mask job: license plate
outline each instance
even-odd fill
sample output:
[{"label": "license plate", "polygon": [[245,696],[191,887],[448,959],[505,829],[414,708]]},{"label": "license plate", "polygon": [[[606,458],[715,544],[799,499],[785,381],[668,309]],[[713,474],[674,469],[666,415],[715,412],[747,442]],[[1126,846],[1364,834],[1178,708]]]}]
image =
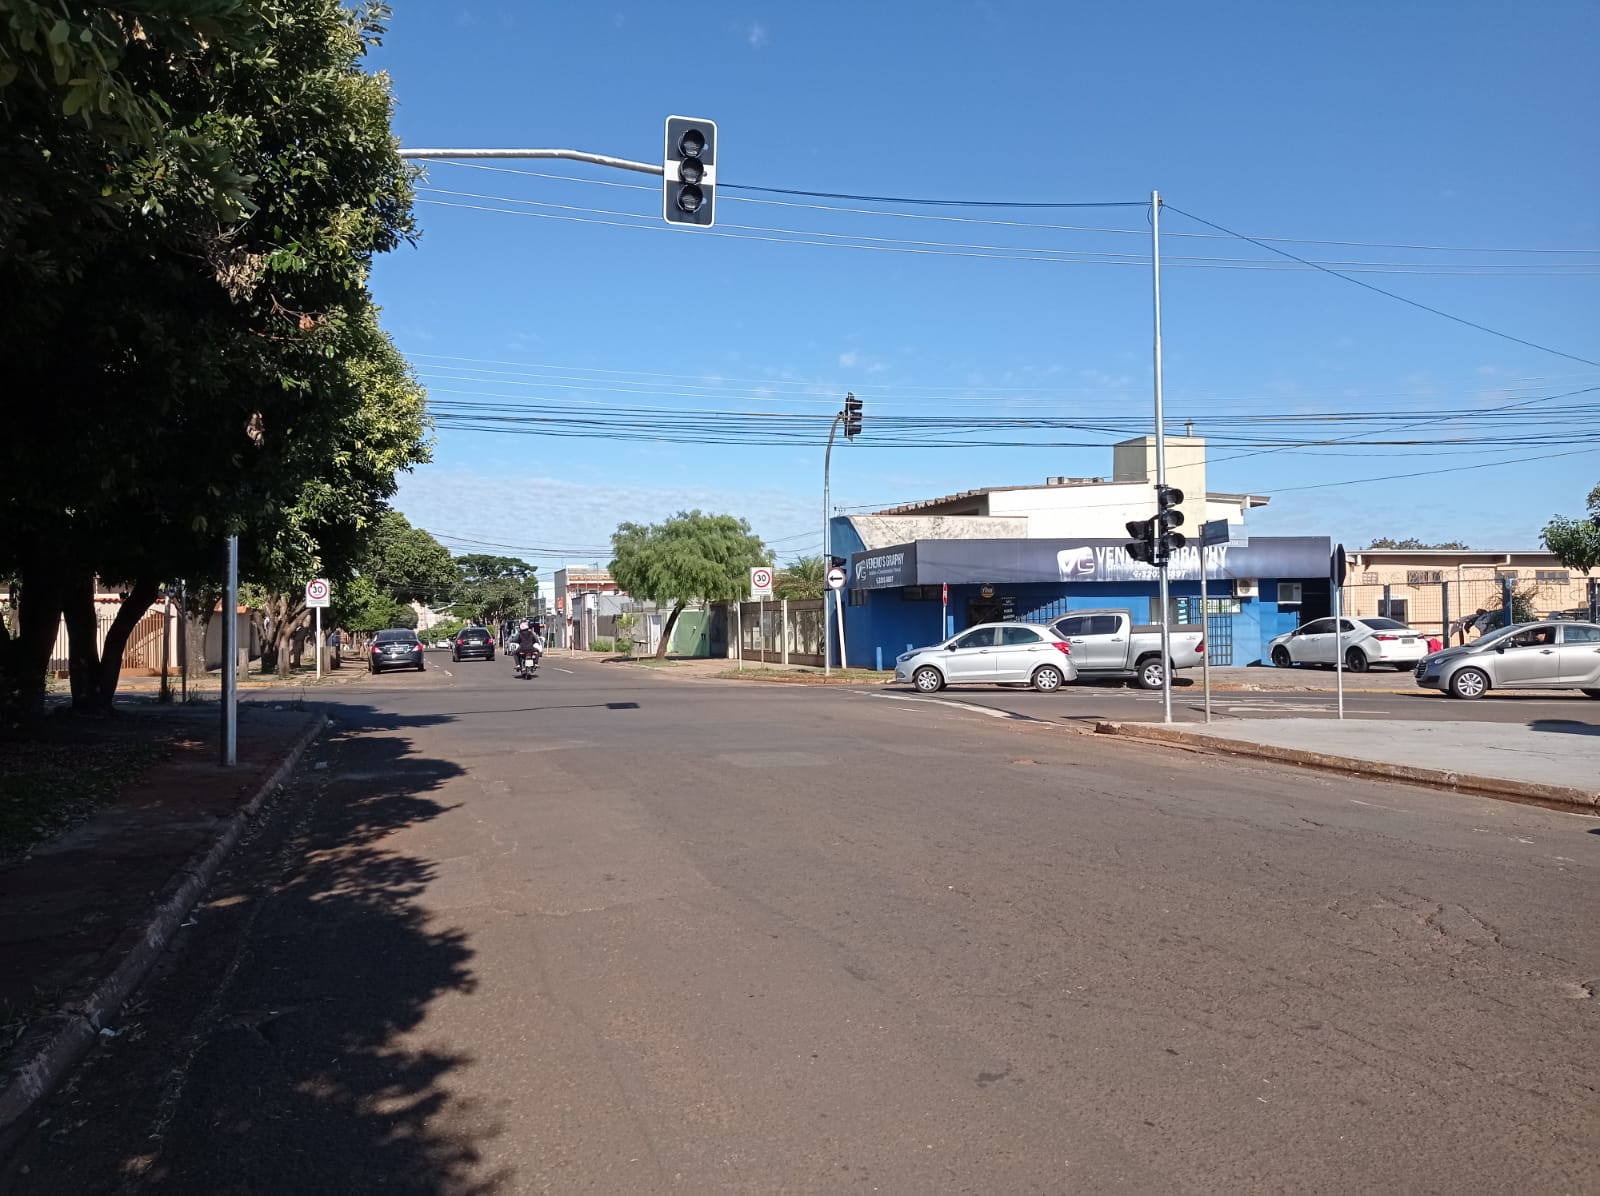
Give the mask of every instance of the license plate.
[{"label": "license plate", "polygon": [[1407,646],[1413,646],[1418,642],[1414,636],[1410,638],[1403,638],[1401,641],[1402,645]]}]

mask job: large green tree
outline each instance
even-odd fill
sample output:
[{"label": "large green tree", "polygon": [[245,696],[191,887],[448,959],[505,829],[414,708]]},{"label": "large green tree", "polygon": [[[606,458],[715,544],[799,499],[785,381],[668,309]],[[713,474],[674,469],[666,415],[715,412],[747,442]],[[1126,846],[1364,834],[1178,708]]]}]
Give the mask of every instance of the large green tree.
[{"label": "large green tree", "polygon": [[609,568],[619,587],[636,598],[672,605],[656,654],[664,658],[676,622],[685,606],[694,602],[739,599],[748,589],[750,568],[768,563],[767,551],[746,520],[725,514],[708,514],[695,510],[678,513],[659,524],[622,523],[612,537],[614,557]]},{"label": "large green tree", "polygon": [[774,580],[774,597],[787,600],[821,598],[826,588],[826,569],[821,555],[802,555],[796,557],[778,571]]},{"label": "large green tree", "polygon": [[125,583],[131,597],[105,645],[105,659],[119,658],[126,636],[163,577],[215,575],[218,539],[239,532],[246,557],[265,574],[289,537],[317,522],[318,484],[334,486],[354,447],[343,435],[364,404],[351,374],[393,375],[398,356],[380,335],[366,287],[371,258],[411,237],[411,172],[395,151],[388,80],[363,69],[363,56],[382,31],[382,5],[347,9],[336,0],[153,0],[129,7],[70,0],[0,0],[0,293],[29,296],[0,322],[0,359],[29,435],[0,438],[0,570],[19,582],[19,634],[0,638],[0,669],[31,706],[42,702],[42,674],[56,620],[65,613],[72,634],[74,704],[105,705],[116,678],[93,644],[92,596],[95,576]]},{"label": "large green tree", "polygon": [[1570,569],[1586,573],[1600,567],[1600,484],[1587,495],[1588,518],[1555,517],[1542,531],[1541,539],[1547,549],[1555,555],[1561,563]]},{"label": "large green tree", "polygon": [[1427,542],[1414,538],[1399,539],[1388,537],[1375,538],[1364,547],[1369,549],[1416,550],[1468,550],[1468,545],[1460,541]]},{"label": "large green tree", "polygon": [[540,592],[534,566],[519,558],[489,554],[466,554],[454,559],[461,576],[455,610],[485,625],[491,625],[526,613]]}]

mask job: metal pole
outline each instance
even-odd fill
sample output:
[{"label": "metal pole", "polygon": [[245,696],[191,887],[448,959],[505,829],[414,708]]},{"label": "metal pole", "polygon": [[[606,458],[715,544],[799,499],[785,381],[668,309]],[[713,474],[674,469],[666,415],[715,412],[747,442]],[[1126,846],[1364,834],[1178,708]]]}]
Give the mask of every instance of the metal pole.
[{"label": "metal pole", "polygon": [[742,632],[742,601],[736,598],[734,602],[737,665],[735,671],[742,671],[744,646]]},{"label": "metal pole", "polygon": [[[1166,485],[1164,430],[1160,284],[1159,217],[1161,202],[1158,191],[1153,191],[1151,205],[1153,293],[1154,420],[1156,443],[1156,484],[1158,488]],[[1170,674],[1171,653],[1170,646],[1168,565],[1163,553],[1158,559],[1162,674],[1163,722],[1172,723],[1171,679]]]},{"label": "metal pole", "polygon": [[1211,646],[1209,638],[1209,633],[1206,546],[1202,541],[1199,551],[1200,564],[1201,619],[1203,652],[1202,657],[1202,669],[1204,692],[1204,721],[1209,724],[1212,720],[1210,671],[1209,662]]},{"label": "metal pole", "polygon": [[[831,452],[839,424],[843,417],[842,412],[835,416],[830,428],[825,455],[823,509],[823,567],[825,576],[832,566],[830,510],[830,492]],[[824,597],[823,626],[824,636],[823,651],[825,681],[831,674],[831,630],[826,608],[826,591]],[[843,657],[841,648],[841,666]]]},{"label": "metal pole", "polygon": [[840,661],[841,671],[848,668],[846,649],[844,610],[844,589],[834,590],[837,617],[838,621],[838,633],[840,652]]},{"label": "metal pole", "polygon": [[1508,627],[1512,625],[1514,620],[1514,590],[1512,578],[1503,574],[1501,578],[1502,582],[1502,625]]},{"label": "metal pole", "polygon": [[222,713],[221,764],[227,768],[237,765],[237,693],[238,685],[237,666],[238,644],[237,609],[238,599],[238,535],[230,535],[227,540],[227,557],[222,616],[223,644],[221,678]]},{"label": "metal pole", "polygon": [[315,657],[316,661],[315,668],[316,679],[322,679],[323,641],[321,619],[321,607],[317,606],[314,610]]},{"label": "metal pole", "polygon": [[1441,648],[1450,648],[1450,622],[1449,583],[1441,580]]},{"label": "metal pole", "polygon": [[180,670],[180,700],[187,704],[187,666],[188,662],[187,615],[186,579],[179,582],[180,596],[179,600],[180,612],[179,666]]},{"label": "metal pole", "polygon": [[171,699],[169,679],[169,669],[172,653],[172,606],[169,588],[170,583],[164,583],[162,592],[163,600],[163,623],[160,700],[164,704],[169,703]]},{"label": "metal pole", "polygon": [[1589,622],[1600,622],[1600,579],[1591,578],[1588,583]]},{"label": "metal pole", "polygon": [[490,159],[562,159],[621,169],[660,176],[665,172],[662,162],[643,162],[570,149],[540,148],[477,149],[469,148],[430,148],[402,149],[397,152],[405,160]]},{"label": "metal pole", "polygon": [[1344,720],[1344,692],[1343,679],[1344,665],[1342,641],[1342,613],[1343,607],[1342,598],[1343,584],[1336,582],[1334,586],[1334,609],[1336,644],[1336,681],[1338,701],[1338,719]]}]

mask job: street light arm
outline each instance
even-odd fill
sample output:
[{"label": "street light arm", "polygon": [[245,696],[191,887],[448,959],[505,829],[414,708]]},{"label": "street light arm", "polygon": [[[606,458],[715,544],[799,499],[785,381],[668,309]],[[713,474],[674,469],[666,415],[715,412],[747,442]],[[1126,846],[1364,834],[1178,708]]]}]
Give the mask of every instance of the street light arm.
[{"label": "street light arm", "polygon": [[664,171],[662,162],[642,162],[605,155],[568,149],[546,148],[499,149],[449,148],[431,148],[409,149],[403,148],[398,151],[400,158],[410,160],[536,159],[561,159],[661,176]]}]

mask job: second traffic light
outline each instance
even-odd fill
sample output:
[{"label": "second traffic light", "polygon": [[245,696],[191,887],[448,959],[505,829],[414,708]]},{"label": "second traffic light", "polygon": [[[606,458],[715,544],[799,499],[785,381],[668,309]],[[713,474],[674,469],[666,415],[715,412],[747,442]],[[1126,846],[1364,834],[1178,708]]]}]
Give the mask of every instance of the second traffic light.
[{"label": "second traffic light", "polygon": [[1155,519],[1129,521],[1125,524],[1128,534],[1133,540],[1126,545],[1126,551],[1134,560],[1154,566],[1157,562],[1156,552],[1157,548],[1155,532],[1156,523]]},{"label": "second traffic light", "polygon": [[709,120],[671,116],[666,119],[663,165],[663,215],[666,222],[707,227],[714,225],[714,204],[716,176],[716,124]]},{"label": "second traffic light", "polygon": [[847,393],[843,414],[844,418],[844,433],[847,439],[852,439],[862,431],[862,401],[851,393]]},{"label": "second traffic light", "polygon": [[1157,486],[1157,513],[1153,521],[1156,546],[1158,558],[1164,561],[1176,550],[1185,546],[1186,537],[1172,529],[1183,525],[1185,521],[1183,513],[1176,508],[1185,501],[1183,491],[1173,486]]}]

